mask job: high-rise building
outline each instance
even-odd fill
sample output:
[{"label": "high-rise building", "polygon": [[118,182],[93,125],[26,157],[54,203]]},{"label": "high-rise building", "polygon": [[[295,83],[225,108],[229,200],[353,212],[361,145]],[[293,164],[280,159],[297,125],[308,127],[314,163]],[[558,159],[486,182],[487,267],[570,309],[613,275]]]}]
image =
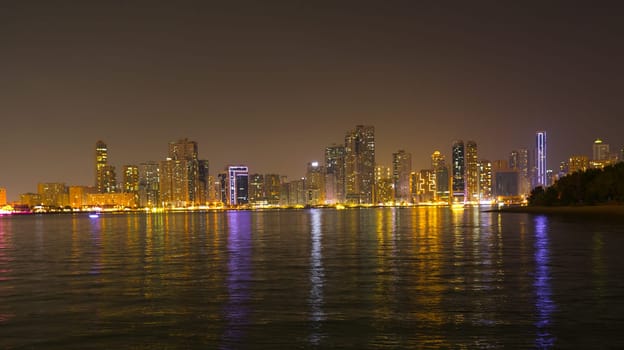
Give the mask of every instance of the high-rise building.
[{"label": "high-rise building", "polygon": [[98,193],[102,193],[109,192],[106,189],[106,184],[104,178],[104,169],[108,164],[108,158],[107,145],[101,140],[96,142],[95,163],[95,186]]},{"label": "high-rise building", "polygon": [[509,162],[509,167],[514,170],[518,171],[518,187],[521,194],[528,195],[531,189],[530,170],[530,162],[528,149],[524,148],[520,148],[511,152]]},{"label": "high-rise building", "polygon": [[414,200],[415,203],[431,202],[435,200],[436,187],[436,183],[435,172],[431,169],[423,169],[416,173],[412,173],[417,176],[412,176],[412,187],[416,189],[416,197]]},{"label": "high-rise building", "polygon": [[5,206],[7,203],[7,195],[6,188],[0,187],[0,206]]},{"label": "high-rise building", "polygon": [[375,149],[374,126],[357,125],[355,129],[347,133],[345,137],[345,175],[346,201],[350,203],[359,204],[372,204],[374,200],[374,178],[375,156]]},{"label": "high-rise building", "polygon": [[412,170],[412,165],[411,154],[402,150],[397,151],[399,152],[393,153],[392,176],[396,202],[408,203],[411,202],[410,177]]},{"label": "high-rise building", "polygon": [[147,162],[139,164],[139,205],[143,207],[157,207],[161,205],[160,196],[160,173],[158,164],[155,162]]},{"label": "high-rise building", "polygon": [[215,187],[217,187],[215,191],[218,193],[218,201],[222,203],[223,204],[227,204],[228,202],[228,192],[227,188],[228,178],[228,174],[226,173],[221,173],[217,174],[217,179],[215,183]]},{"label": "high-rise building", "polygon": [[197,202],[201,205],[206,205],[209,201],[210,194],[211,178],[209,172],[209,164],[208,160],[198,160],[198,196]]},{"label": "high-rise building", "polygon": [[[202,204],[200,196],[199,162],[198,157],[198,147],[196,141],[190,141],[186,138],[173,142],[169,143],[168,159],[170,159],[175,170],[176,179],[169,181],[174,187],[171,192],[176,194],[175,202],[184,202],[184,206]],[[165,178],[166,173],[164,171],[161,175]],[[181,172],[185,172],[185,175],[181,175]],[[181,193],[186,191],[186,195]],[[176,187],[181,185],[183,188]]]},{"label": "high-rise building", "polygon": [[479,168],[478,161],[477,146],[476,142],[472,141],[467,141],[465,149],[465,201],[474,202],[478,202],[479,198]]},{"label": "high-rise building", "polygon": [[181,208],[191,206],[193,202],[191,201],[189,187],[189,176],[190,174],[187,160],[175,160],[171,158],[167,158],[165,161],[161,161],[159,169],[160,171],[160,199],[164,207],[170,207]]},{"label": "high-rise building", "polygon": [[116,180],[115,167],[108,164],[108,152],[107,145],[102,141],[96,141],[95,170],[96,175],[95,180],[95,186],[98,193],[112,193],[117,192],[117,184]]},{"label": "high-rise building", "polygon": [[481,160],[478,162],[479,190],[479,201],[483,200],[488,201],[492,199],[492,162],[485,160]]},{"label": "high-rise building", "polygon": [[539,186],[546,187],[549,183],[547,176],[547,140],[545,131],[537,131],[536,134],[536,152],[535,163],[536,161],[535,169],[536,169],[534,185],[533,187],[537,187]]},{"label": "high-rise building", "polygon": [[280,203],[280,199],[281,185],[282,183],[280,175],[276,174],[264,174],[264,187],[265,197],[268,205],[277,205]]},{"label": "high-rise building", "polygon": [[317,205],[325,203],[325,171],[323,166],[319,164],[319,162],[316,161],[308,163],[307,168],[305,180],[305,192],[306,198],[305,202],[309,205]]},{"label": "high-rise building", "polygon": [[571,174],[578,171],[584,171],[588,169],[589,167],[589,160],[587,156],[578,155],[574,155],[569,158],[569,160],[567,164],[568,168],[567,170],[567,174]]},{"label": "high-rise building", "polygon": [[249,177],[249,202],[255,204],[261,204],[265,202],[265,180],[264,175],[260,174],[251,174]]},{"label": "high-rise building", "polygon": [[383,166],[375,166],[375,203],[390,203],[395,201],[394,194],[394,186],[392,178],[392,171],[390,168]]},{"label": "high-rise building", "polygon": [[610,151],[610,149],[609,144],[604,143],[601,139],[596,139],[593,144],[592,148],[593,152],[593,156],[592,160],[595,161],[605,161],[609,159]]},{"label": "high-rise building", "polygon": [[432,168],[434,172],[435,176],[436,190],[435,197],[435,201],[449,202],[449,176],[448,167],[446,166],[445,157],[438,151],[434,151],[431,157],[432,161]]},{"label": "high-rise building", "polygon": [[345,202],[345,146],[335,145],[330,146],[325,149],[325,165],[326,177],[325,181],[326,187],[325,191],[326,193],[326,200],[330,203],[341,203]]},{"label": "high-rise building", "polygon": [[464,144],[462,140],[458,140],[453,143],[452,150],[452,201],[462,203],[464,202],[465,194],[465,167]]},{"label": "high-rise building", "polygon": [[137,193],[138,195],[139,189],[139,175],[138,166],[132,165],[124,165],[123,188],[123,192],[128,193]]},{"label": "high-rise building", "polygon": [[227,188],[227,204],[230,206],[235,206],[244,205],[249,203],[249,172],[247,166],[239,165],[228,167]]}]

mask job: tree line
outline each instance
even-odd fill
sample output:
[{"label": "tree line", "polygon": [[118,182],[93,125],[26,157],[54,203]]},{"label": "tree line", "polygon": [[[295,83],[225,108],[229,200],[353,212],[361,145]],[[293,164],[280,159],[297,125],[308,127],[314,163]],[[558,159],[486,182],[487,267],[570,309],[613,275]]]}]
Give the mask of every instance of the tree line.
[{"label": "tree line", "polygon": [[529,205],[544,206],[591,205],[609,203],[624,203],[624,162],[620,162],[614,165],[608,166],[602,169],[590,169],[583,171],[578,171],[561,178],[551,186],[544,188],[540,186],[536,188],[532,191],[528,200]]}]

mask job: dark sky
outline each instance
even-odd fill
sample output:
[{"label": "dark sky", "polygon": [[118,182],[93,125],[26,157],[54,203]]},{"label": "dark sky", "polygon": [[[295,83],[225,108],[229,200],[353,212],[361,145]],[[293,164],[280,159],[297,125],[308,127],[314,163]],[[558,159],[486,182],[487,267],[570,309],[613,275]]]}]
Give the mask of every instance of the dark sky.
[{"label": "dark sky", "polygon": [[585,2],[585,7],[572,6],[573,2],[541,2],[507,1],[442,3],[437,1],[288,1],[157,2],[115,1],[5,1],[0,3],[0,185],[8,190],[9,199],[17,199],[20,193],[36,190],[37,182],[64,182],[69,185],[92,185],[94,176],[94,146],[99,138],[108,144],[110,162],[118,167],[166,157],[168,142],[185,137],[198,142],[200,157],[210,161],[213,174],[229,163],[246,163],[252,172],[277,172],[293,178],[304,176],[306,162],[322,159],[324,146],[344,140],[344,132],[359,123],[376,126],[377,158],[380,164],[391,165],[391,153],[402,148],[412,153],[414,169],[430,167],[430,155],[436,148],[448,157],[453,139],[476,140],[482,159],[506,159],[511,149],[533,146],[535,130],[545,129],[548,133],[550,168],[572,154],[591,154],[591,142],[599,136],[617,150],[624,144],[624,49],[622,12],[599,2]]}]

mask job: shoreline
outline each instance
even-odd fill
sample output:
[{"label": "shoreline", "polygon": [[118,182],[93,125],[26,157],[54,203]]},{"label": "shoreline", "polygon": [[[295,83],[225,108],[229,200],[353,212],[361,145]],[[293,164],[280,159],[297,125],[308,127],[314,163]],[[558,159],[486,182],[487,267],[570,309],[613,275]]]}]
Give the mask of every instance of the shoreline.
[{"label": "shoreline", "polygon": [[504,207],[497,209],[487,210],[488,212],[509,213],[539,214],[550,215],[595,215],[624,216],[624,204],[614,204],[612,205],[602,205],[570,206],[528,206],[508,207]]}]

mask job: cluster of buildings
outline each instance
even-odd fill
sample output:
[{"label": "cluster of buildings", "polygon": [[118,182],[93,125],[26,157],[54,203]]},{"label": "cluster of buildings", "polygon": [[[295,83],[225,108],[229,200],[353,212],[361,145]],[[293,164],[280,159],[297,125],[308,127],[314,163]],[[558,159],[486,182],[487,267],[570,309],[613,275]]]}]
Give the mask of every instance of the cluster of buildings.
[{"label": "cluster of buildings", "polygon": [[[291,181],[283,175],[251,173],[246,165],[231,165],[214,175],[210,174],[208,160],[198,159],[198,144],[187,139],[170,142],[167,157],[163,160],[123,166],[119,182],[117,168],[109,163],[107,144],[99,140],[95,146],[95,186],[67,186],[63,183],[38,183],[37,193],[25,193],[20,196],[20,205],[31,210],[71,210],[94,208],[186,208],[226,207],[232,208],[292,206],[357,205],[480,204],[495,202],[522,202],[534,187],[549,185],[559,177],[575,171],[602,167],[624,159],[624,148],[617,154],[610,152],[609,145],[598,139],[593,143],[593,157],[574,155],[564,162],[556,174],[547,169],[547,137],[544,131],[537,131],[534,149],[521,148],[510,151],[508,159],[491,161],[480,157],[476,141],[453,141],[449,157],[438,150],[432,153],[430,168],[413,170],[411,153],[401,150],[393,153],[391,167],[378,165],[375,158],[375,131],[373,126],[359,125],[345,133],[344,142],[333,144],[325,148],[324,162],[308,162],[305,176]],[[6,190],[0,187],[0,207],[6,203]]]}]

